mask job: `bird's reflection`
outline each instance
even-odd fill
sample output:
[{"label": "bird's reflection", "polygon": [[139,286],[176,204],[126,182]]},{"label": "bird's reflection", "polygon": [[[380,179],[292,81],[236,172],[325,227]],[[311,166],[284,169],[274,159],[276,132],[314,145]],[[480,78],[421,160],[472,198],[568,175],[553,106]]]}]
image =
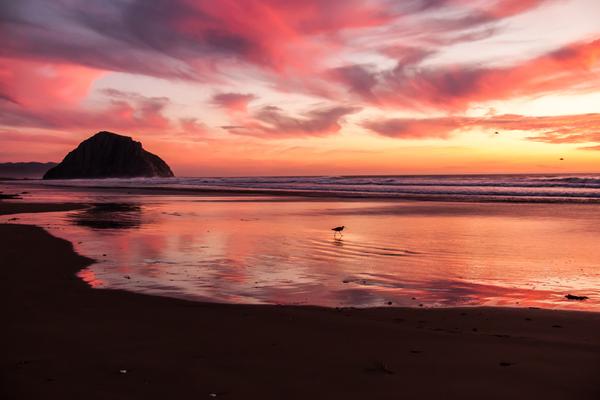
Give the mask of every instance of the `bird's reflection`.
[{"label": "bird's reflection", "polygon": [[334,238],[332,242],[335,246],[342,247],[344,246],[344,242],[342,238],[340,237],[338,238]]}]

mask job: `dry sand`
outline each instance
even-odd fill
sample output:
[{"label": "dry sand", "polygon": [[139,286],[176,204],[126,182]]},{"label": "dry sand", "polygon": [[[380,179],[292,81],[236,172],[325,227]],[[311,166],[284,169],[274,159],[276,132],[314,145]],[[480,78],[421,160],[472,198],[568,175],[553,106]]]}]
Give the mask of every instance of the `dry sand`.
[{"label": "dry sand", "polygon": [[[39,227],[0,223],[0,280],[2,299],[3,330],[0,398],[7,399],[186,399],[190,398],[255,399],[558,399],[600,399],[600,314],[532,309],[465,308],[457,309],[331,309],[312,307],[260,306],[207,304],[108,290],[92,290],[74,274],[93,261],[76,254],[69,242],[53,237]],[[0,213],[63,210],[67,205],[18,205],[0,202]]]}]

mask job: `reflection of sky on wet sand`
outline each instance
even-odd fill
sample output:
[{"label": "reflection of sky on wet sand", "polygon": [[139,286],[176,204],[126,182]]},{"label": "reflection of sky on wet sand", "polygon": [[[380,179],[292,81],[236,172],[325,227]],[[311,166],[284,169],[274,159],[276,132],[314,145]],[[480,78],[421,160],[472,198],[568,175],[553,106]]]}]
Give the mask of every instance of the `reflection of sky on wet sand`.
[{"label": "reflection of sky on wet sand", "polygon": [[131,203],[96,203],[91,205],[88,209],[71,214],[71,220],[73,224],[88,227],[94,229],[126,229],[139,227],[142,223],[141,216],[141,206]]},{"label": "reflection of sky on wet sand", "polygon": [[[600,248],[597,244],[600,218],[597,205],[434,203],[398,203],[367,201],[251,201],[247,198],[176,196],[111,195],[101,200],[110,204],[86,210],[64,213],[19,215],[16,222],[35,223],[49,228],[52,233],[71,240],[82,254],[95,258],[99,261],[79,275],[95,287],[119,288],[163,295],[222,302],[309,304],[332,306],[385,306],[389,300],[396,306],[442,306],[475,305],[531,306],[590,309],[600,311]],[[585,294],[591,298],[585,302],[570,302],[563,298],[566,293]],[[347,228],[342,240],[335,240],[329,228],[345,224]]]}]

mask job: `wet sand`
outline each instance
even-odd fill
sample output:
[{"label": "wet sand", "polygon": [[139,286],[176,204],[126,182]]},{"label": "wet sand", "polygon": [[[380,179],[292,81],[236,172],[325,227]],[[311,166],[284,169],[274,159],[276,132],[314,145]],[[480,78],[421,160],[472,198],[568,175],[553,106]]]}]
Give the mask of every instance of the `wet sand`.
[{"label": "wet sand", "polygon": [[[100,261],[78,273],[91,286],[206,302],[248,304],[316,305],[327,307],[379,307],[391,305],[397,307],[453,307],[490,306],[533,307],[600,312],[600,260],[598,208],[594,205],[498,204],[411,202],[321,202],[263,197],[149,196],[123,193],[101,194],[83,191],[38,193],[32,190],[20,203],[32,201],[50,203],[64,201],[87,203],[91,206],[83,210],[0,216],[0,222],[13,222],[44,227],[53,235],[74,243],[75,251]],[[584,302],[570,301],[563,296],[568,293],[589,296]],[[331,226],[347,225],[344,237],[332,235]]]},{"label": "wet sand", "polygon": [[0,202],[0,215],[5,215],[25,213],[55,212],[83,209],[87,207],[87,205],[79,203],[10,203]]},{"label": "wet sand", "polygon": [[[2,342],[2,398],[13,399],[157,399],[172,398],[277,399],[335,398],[346,399],[409,398],[503,399],[507,398],[600,399],[600,313],[498,308],[411,309],[399,308],[361,309],[334,309],[309,307],[224,305],[191,302],[112,290],[92,290],[74,274],[93,261],[76,254],[69,242],[53,237],[39,227],[0,223],[1,286],[5,336]],[[20,204],[19,213],[31,206],[36,211],[58,209],[65,206]],[[16,212],[13,206],[0,202],[0,213]]]}]

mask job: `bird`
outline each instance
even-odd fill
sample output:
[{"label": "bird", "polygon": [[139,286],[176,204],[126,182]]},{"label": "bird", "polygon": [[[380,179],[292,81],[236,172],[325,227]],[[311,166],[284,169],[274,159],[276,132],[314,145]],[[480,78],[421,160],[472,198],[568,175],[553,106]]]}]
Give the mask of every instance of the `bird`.
[{"label": "bird", "polygon": [[561,156],[560,161],[563,161],[565,159],[562,157]]},{"label": "bird", "polygon": [[330,230],[334,231],[334,237],[338,232],[341,236],[342,234],[343,229],[344,231],[345,226],[340,226],[338,227],[333,228]]}]

